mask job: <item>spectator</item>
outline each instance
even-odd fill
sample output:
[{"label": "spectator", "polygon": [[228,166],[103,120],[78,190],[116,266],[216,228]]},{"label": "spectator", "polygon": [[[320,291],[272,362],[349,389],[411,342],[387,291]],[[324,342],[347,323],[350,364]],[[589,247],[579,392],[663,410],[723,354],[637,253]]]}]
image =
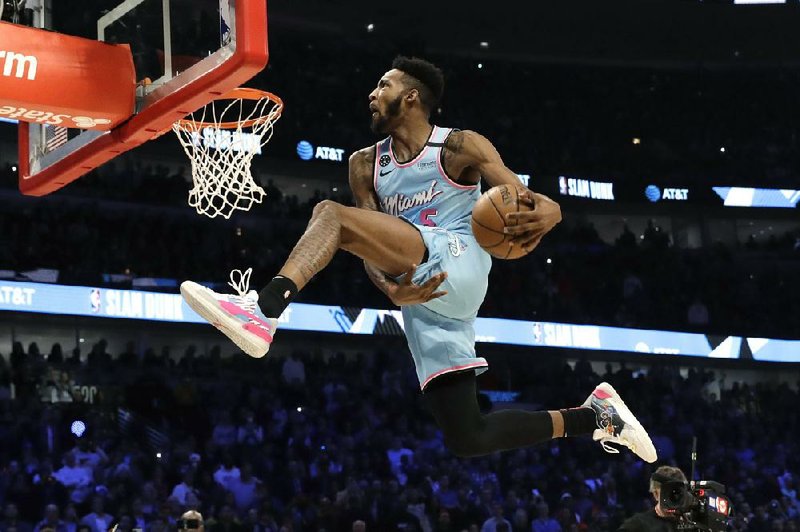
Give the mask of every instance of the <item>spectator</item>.
[{"label": "spectator", "polygon": [[79,465],[73,452],[67,452],[64,456],[64,465],[52,475],[54,478],[68,489],[70,494],[70,500],[76,504],[80,504],[87,500],[92,490],[94,482],[92,472],[88,467]]},{"label": "spectator", "polygon": [[458,506],[458,494],[455,490],[451,488],[448,475],[444,475],[440,478],[439,482],[434,484],[433,489],[438,504],[442,507],[448,509],[452,509]]},{"label": "spectator", "polygon": [[103,450],[93,442],[87,438],[80,438],[75,448],[73,448],[72,452],[78,465],[86,467],[91,470],[93,470],[101,466],[105,466],[109,462],[109,458]]},{"label": "spectator", "polygon": [[540,501],[536,506],[536,517],[531,525],[531,532],[561,532],[561,527],[556,520],[550,517],[550,509],[545,501]]},{"label": "spectator", "polygon": [[44,530],[51,530],[54,532],[67,532],[67,526],[65,522],[60,519],[59,514],[60,514],[58,506],[54,504],[48,504],[45,509],[45,518],[34,527],[34,532],[41,532]]},{"label": "spectator", "polygon": [[704,303],[700,299],[696,297],[688,309],[687,314],[687,322],[694,327],[700,327],[707,326],[709,322],[709,314],[708,309]]},{"label": "spectator", "polygon": [[251,447],[255,447],[263,443],[264,437],[263,432],[263,428],[255,422],[253,414],[248,412],[245,419],[245,423],[238,428],[237,441],[240,445],[245,445]]},{"label": "spectator", "polygon": [[223,461],[217,470],[214,474],[214,481],[227,490],[233,481],[239,479],[241,475],[240,469],[234,465],[233,459],[230,453],[226,453],[224,456]]},{"label": "spectator", "polygon": [[299,357],[297,352],[292,352],[292,354],[284,360],[282,371],[282,374],[284,382],[291,385],[298,386],[305,384],[306,378],[304,362]]},{"label": "spectator", "polygon": [[525,532],[529,532],[530,528],[530,520],[527,511],[523,508],[516,508],[513,513],[512,524],[512,530],[516,532],[520,531]]},{"label": "spectator", "polygon": [[19,519],[18,510],[16,504],[10,502],[5,505],[3,519],[0,523],[0,532],[8,532],[9,529],[13,529],[19,532],[31,532],[32,528],[31,524]]},{"label": "spectator", "polygon": [[219,421],[215,426],[213,431],[212,440],[217,447],[224,448],[228,448],[236,444],[237,440],[237,430],[234,424],[232,423],[230,413],[224,409],[219,415]]},{"label": "spectator", "polygon": [[103,497],[99,496],[94,496],[91,505],[92,512],[84,516],[81,520],[81,524],[90,527],[92,532],[106,532],[114,522],[114,518],[111,514],[106,513],[104,509],[105,505]]},{"label": "spectator", "polygon": [[497,532],[500,530],[504,530],[511,531],[511,523],[504,517],[503,512],[504,512],[502,504],[496,502],[493,507],[492,516],[485,521],[484,522],[481,528],[481,532]]},{"label": "spectator", "polygon": [[209,527],[209,532],[244,532],[244,527],[242,526],[233,509],[230,505],[224,505],[220,510],[218,519],[214,524]]},{"label": "spectator", "polygon": [[241,469],[241,474],[239,478],[232,478],[228,483],[227,489],[234,495],[235,504],[239,514],[243,514],[248,510],[255,507],[255,505],[258,500],[258,493],[262,482],[252,474],[252,466],[248,463],[244,463]]},{"label": "spectator", "polygon": [[141,498],[136,498],[133,502],[131,506],[131,511],[132,527],[143,531],[147,528],[147,524],[148,518],[144,511],[144,507]]},{"label": "spectator", "polygon": [[392,441],[392,445],[386,452],[390,464],[390,468],[395,477],[401,485],[405,485],[407,481],[407,476],[404,470],[403,464],[403,458],[405,458],[409,461],[413,461],[414,456],[414,452],[401,444],[400,438],[395,437]]},{"label": "spectator", "polygon": [[190,494],[197,495],[194,478],[195,474],[193,470],[188,467],[183,474],[182,482],[174,486],[170,496],[176,500],[180,505],[185,506],[187,505],[188,498]]}]

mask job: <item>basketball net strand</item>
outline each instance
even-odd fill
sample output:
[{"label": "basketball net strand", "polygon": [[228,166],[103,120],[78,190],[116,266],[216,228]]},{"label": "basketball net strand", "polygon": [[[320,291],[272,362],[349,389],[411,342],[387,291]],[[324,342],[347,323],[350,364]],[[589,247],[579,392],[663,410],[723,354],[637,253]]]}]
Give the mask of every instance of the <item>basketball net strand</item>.
[{"label": "basketball net strand", "polygon": [[[282,105],[265,96],[258,100],[247,100],[255,103],[246,115],[244,99],[232,99],[219,113],[217,106],[222,106],[221,102],[213,101],[203,107],[199,118],[195,117],[197,112],[172,126],[190,160],[193,186],[189,193],[188,202],[197,212],[211,218],[221,216],[227,219],[237,210],[248,211],[254,204],[261,203],[266,193],[252,178],[251,166],[254,156],[272,137],[274,123],[281,117]],[[238,111],[237,127],[232,129],[209,126],[229,121],[231,116]],[[244,131],[251,120],[249,135]]]}]

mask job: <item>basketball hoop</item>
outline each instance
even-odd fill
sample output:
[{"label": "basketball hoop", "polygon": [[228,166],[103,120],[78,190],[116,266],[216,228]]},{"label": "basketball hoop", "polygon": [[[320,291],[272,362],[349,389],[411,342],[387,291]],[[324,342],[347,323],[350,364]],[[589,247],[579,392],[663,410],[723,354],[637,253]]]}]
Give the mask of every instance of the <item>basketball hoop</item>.
[{"label": "basketball hoop", "polygon": [[253,158],[272,137],[274,123],[280,118],[283,107],[283,101],[274,94],[256,89],[238,88],[216,98],[187,118],[177,121],[172,127],[191,162],[193,187],[189,193],[188,203],[199,213],[212,218],[222,216],[227,219],[237,210],[248,211],[255,202],[260,204],[266,192],[252,179],[251,166]]}]

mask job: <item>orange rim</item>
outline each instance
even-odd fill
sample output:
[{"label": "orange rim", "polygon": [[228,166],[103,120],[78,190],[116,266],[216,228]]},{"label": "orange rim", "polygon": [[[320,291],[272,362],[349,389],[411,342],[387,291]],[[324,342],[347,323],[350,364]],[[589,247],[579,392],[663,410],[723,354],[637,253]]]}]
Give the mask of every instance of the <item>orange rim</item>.
[{"label": "orange rim", "polygon": [[[187,129],[191,130],[209,127],[223,129],[233,129],[250,127],[265,122],[271,115],[274,119],[280,116],[283,107],[283,103],[281,98],[274,94],[263,90],[247,88],[236,88],[225,94],[217,96],[211,101],[228,100],[233,100],[237,99],[257,101],[265,98],[270,100],[273,104],[268,115],[241,121],[234,121],[218,123],[214,122],[197,121],[186,119],[177,120],[177,125],[183,129]],[[276,113],[271,112],[274,109],[278,109]]]}]

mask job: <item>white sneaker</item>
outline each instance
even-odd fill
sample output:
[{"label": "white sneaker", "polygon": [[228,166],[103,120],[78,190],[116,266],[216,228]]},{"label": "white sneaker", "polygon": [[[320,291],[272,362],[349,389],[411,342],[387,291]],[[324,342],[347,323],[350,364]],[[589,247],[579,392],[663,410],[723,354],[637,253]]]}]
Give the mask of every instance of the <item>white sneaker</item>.
[{"label": "white sneaker", "polygon": [[595,411],[598,427],[593,434],[593,439],[599,442],[605,451],[611,453],[619,453],[619,450],[608,443],[617,444],[628,448],[646,462],[652,463],[657,460],[657,452],[648,434],[611,385],[605,382],[598,385],[582,406],[591,408]]},{"label": "white sneaker", "polygon": [[[267,354],[277,327],[278,320],[264,316],[258,305],[258,294],[255,290],[248,291],[250,274],[252,273],[252,267],[243,273],[239,270],[232,270],[229,284],[238,294],[220,294],[208,288],[191,281],[182,282],[180,289],[183,298],[192,309],[222,332],[247,354],[255,358],[261,358]],[[239,274],[239,281],[235,280],[234,274]]]}]

